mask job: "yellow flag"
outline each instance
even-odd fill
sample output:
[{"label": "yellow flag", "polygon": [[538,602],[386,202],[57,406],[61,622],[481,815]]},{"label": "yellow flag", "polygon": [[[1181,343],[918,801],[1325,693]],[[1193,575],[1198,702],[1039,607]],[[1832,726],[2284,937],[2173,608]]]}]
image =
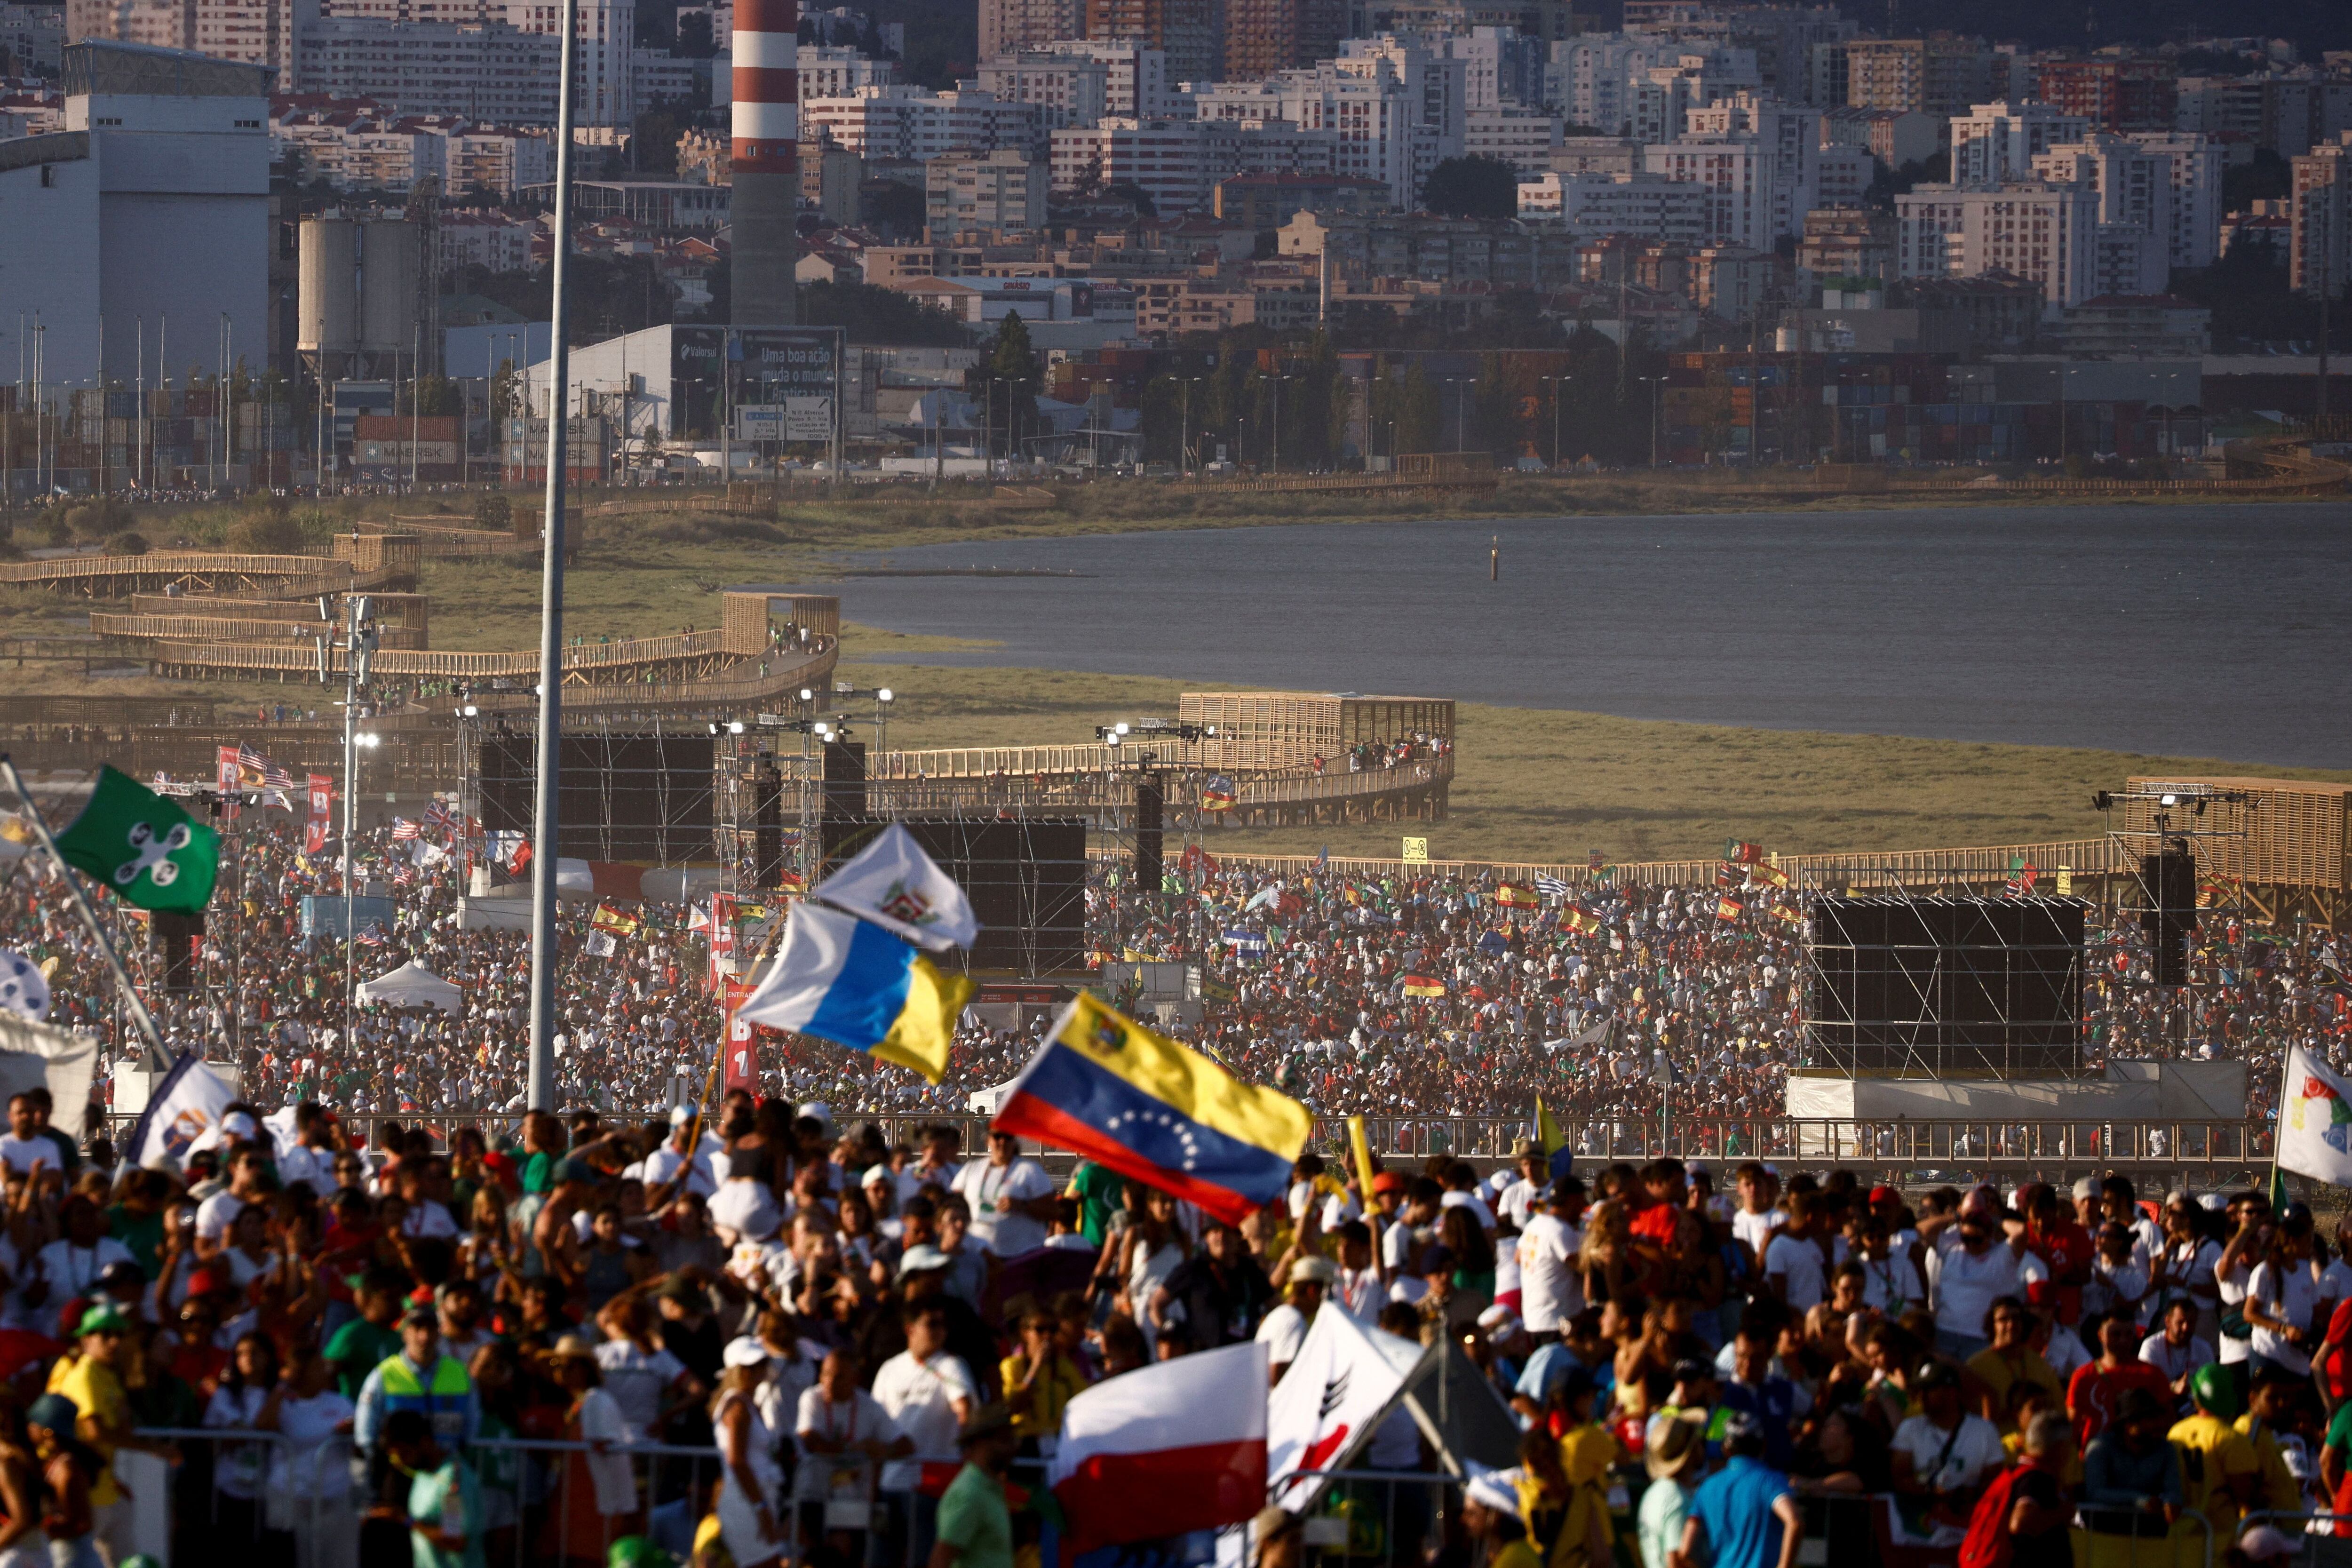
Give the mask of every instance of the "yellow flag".
[{"label": "yellow flag", "polygon": [[1374,1175],[1363,1117],[1357,1115],[1347,1118],[1351,1152],[1357,1172],[1362,1201],[1368,1210],[1371,1207],[1372,1184]]},{"label": "yellow flag", "polygon": [[1548,1157],[1566,1145],[1567,1140],[1554,1119],[1538,1096],[1536,1100],[1537,1137]]},{"label": "yellow flag", "polygon": [[912,961],[906,1007],[884,1039],[871,1048],[870,1056],[915,1069],[934,1084],[940,1083],[947,1070],[950,1048],[958,1016],[977,987],[967,976],[943,974],[919,954]]}]

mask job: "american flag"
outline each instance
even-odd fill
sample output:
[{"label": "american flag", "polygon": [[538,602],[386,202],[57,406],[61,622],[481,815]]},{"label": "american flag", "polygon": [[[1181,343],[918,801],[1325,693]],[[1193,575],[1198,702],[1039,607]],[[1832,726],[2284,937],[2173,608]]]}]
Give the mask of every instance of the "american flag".
[{"label": "american flag", "polygon": [[386,938],[381,927],[377,925],[371,925],[358,934],[355,940],[361,945],[372,948],[380,948],[386,945]]},{"label": "american flag", "polygon": [[267,790],[291,790],[296,786],[289,772],[246,742],[240,742],[236,759],[240,773],[246,777],[248,786]]},{"label": "american flag", "polygon": [[420,825],[403,817],[394,817],[391,837],[394,841],[414,840],[421,836]]}]

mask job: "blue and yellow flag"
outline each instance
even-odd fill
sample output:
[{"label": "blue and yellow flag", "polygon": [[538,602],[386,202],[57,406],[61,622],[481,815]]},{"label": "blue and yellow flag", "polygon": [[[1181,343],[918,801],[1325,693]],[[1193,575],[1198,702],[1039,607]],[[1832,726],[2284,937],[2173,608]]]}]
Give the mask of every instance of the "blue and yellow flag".
[{"label": "blue and yellow flag", "polygon": [[1303,1105],[1283,1094],[1241,1082],[1210,1058],[1134,1023],[1083,992],[1062,1014],[1050,1036],[1019,1077],[993,1122],[993,1131],[1025,1136],[1071,1151],[1136,1180],[1161,1188],[1232,1224],[1285,1194],[1295,1161],[1312,1130],[1312,1117]]}]

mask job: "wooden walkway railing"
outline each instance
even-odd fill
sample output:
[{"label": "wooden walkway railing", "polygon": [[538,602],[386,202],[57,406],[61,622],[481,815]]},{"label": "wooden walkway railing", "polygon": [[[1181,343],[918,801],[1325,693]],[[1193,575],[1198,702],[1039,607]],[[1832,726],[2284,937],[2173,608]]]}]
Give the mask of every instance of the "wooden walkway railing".
[{"label": "wooden walkway railing", "polygon": [[[319,658],[313,640],[296,647],[259,642],[171,642],[154,647],[150,656],[158,663],[174,668],[212,671],[274,673],[298,668],[316,676]],[[705,630],[608,643],[575,645],[565,648],[562,667],[565,671],[609,671],[715,658],[726,652],[722,632]],[[537,680],[541,668],[537,651],[495,652],[397,651],[387,648],[376,655],[372,666],[378,677]],[[330,674],[347,668],[346,650],[331,647],[325,656]],[[266,634],[255,630],[242,635],[258,637]],[[123,621],[152,617],[115,617]]]},{"label": "wooden walkway railing", "polygon": [[205,590],[229,587],[289,598],[361,591],[383,586],[403,574],[391,568],[358,570],[351,563],[326,556],[176,552],[152,552],[143,555],[68,557],[0,563],[0,585],[76,592],[88,598],[117,598],[162,591],[167,584]]}]

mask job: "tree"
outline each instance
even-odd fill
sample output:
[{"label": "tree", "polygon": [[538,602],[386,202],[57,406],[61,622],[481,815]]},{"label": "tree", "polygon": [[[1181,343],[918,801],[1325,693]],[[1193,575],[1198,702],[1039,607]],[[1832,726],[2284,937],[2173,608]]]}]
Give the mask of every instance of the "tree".
[{"label": "tree", "polygon": [[819,282],[804,285],[800,291],[801,319],[806,325],[844,327],[850,342],[909,346],[966,347],[971,336],[963,322],[904,293],[860,282]]},{"label": "tree", "polygon": [[991,429],[991,452],[1018,455],[1022,437],[1037,432],[1036,395],[1039,388],[1039,367],[1028,331],[1018,311],[1010,311],[1000,324],[988,355],[967,377],[967,393],[981,405]]},{"label": "tree", "polygon": [[927,195],[922,189],[897,180],[868,179],[860,184],[859,208],[864,224],[898,239],[919,238],[928,220]]},{"label": "tree", "polygon": [[1517,174],[1512,164],[1483,154],[1444,159],[1433,169],[1424,187],[1423,205],[1430,212],[1457,216],[1502,219],[1517,216]]},{"label": "tree", "polygon": [[1150,219],[1157,216],[1156,204],[1151,196],[1139,184],[1131,181],[1117,181],[1103,187],[1104,195],[1129,201],[1139,218]]}]

